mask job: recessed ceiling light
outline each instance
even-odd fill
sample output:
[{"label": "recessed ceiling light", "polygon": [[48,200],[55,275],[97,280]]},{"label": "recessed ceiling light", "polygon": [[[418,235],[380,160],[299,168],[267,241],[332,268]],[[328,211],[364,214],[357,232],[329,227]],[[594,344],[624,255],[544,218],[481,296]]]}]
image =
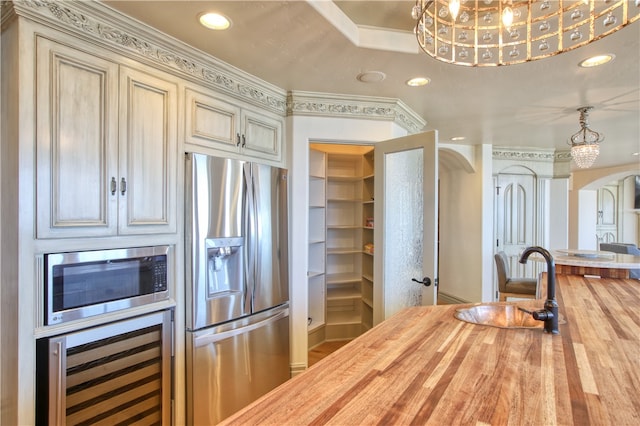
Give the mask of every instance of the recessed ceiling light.
[{"label": "recessed ceiling light", "polygon": [[357,80],[366,83],[377,83],[382,81],[386,78],[386,74],[382,72],[378,71],[366,71],[361,73],[356,76]]},{"label": "recessed ceiling light", "polygon": [[467,139],[463,136],[455,136],[457,137],[453,137],[452,136],[451,141],[461,141]]},{"label": "recessed ceiling light", "polygon": [[580,67],[587,68],[602,65],[609,62],[615,58],[615,55],[611,54],[605,54],[601,55],[597,55],[586,59],[580,62],[579,65]]},{"label": "recessed ceiling light", "polygon": [[430,79],[425,77],[418,77],[408,80],[406,83],[408,86],[417,87],[426,85],[430,83]]},{"label": "recessed ceiling light", "polygon": [[223,30],[228,29],[231,25],[231,21],[225,16],[215,12],[206,12],[208,13],[203,13],[198,16],[199,21],[204,27],[215,30]]}]

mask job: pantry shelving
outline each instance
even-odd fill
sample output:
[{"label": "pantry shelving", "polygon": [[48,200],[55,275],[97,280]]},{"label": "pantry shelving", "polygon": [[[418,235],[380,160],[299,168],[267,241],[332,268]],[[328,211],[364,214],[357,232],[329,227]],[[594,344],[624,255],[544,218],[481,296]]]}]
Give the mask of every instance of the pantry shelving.
[{"label": "pantry shelving", "polygon": [[325,180],[326,166],[326,154],[315,150],[310,150],[309,189],[308,273],[308,319],[309,347],[313,346],[324,341],[325,311],[326,290],[325,286],[326,238],[326,184]]},{"label": "pantry shelving", "polygon": [[[339,340],[355,338],[372,326],[373,310],[373,292],[374,280],[373,273],[374,191],[373,146],[326,144],[312,144],[310,151],[310,193],[324,212],[324,262],[317,259],[312,260],[311,256],[319,255],[318,251],[312,252],[313,241],[312,234],[321,235],[321,220],[314,220],[312,229],[312,216],[316,209],[310,206],[310,264],[323,265],[324,301],[314,300],[318,293],[309,291],[309,312],[316,311],[321,305],[325,308],[323,340]],[[311,320],[309,345],[313,346],[319,339],[319,333],[313,333],[311,326],[317,322]],[[320,199],[321,192],[312,176],[322,176],[324,201]],[[319,169],[322,164],[325,168],[323,174]]]}]

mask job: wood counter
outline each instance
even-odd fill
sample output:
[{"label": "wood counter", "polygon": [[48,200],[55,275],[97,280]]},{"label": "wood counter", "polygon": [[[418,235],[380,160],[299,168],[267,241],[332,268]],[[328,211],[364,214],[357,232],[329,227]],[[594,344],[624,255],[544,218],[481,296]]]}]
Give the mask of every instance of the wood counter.
[{"label": "wood counter", "polygon": [[[567,322],[560,325],[560,335],[545,334],[541,329],[503,329],[466,323],[453,318],[454,310],[465,305],[417,307],[404,310],[337,351],[227,420],[226,424],[261,425],[443,424],[546,425],[556,424],[595,425],[640,425],[640,282],[633,280],[587,278],[579,276],[557,275],[557,294],[561,312]],[[542,307],[542,300],[518,303],[523,306]]]},{"label": "wood counter", "polygon": [[[602,278],[618,278],[625,279],[630,278],[630,269],[640,269],[640,256],[602,251],[576,250],[556,250],[552,252],[554,258],[556,269],[556,274],[579,275],[590,275],[599,276]],[[581,253],[592,254],[596,257],[588,257],[580,256]],[[538,259],[544,261],[539,256]]]}]

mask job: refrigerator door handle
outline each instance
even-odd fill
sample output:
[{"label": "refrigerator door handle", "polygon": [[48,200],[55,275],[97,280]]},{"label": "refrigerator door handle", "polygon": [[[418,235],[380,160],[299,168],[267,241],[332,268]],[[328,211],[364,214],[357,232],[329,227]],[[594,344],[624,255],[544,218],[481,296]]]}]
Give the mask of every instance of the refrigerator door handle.
[{"label": "refrigerator door handle", "polygon": [[287,308],[277,313],[272,316],[260,321],[250,324],[246,326],[218,333],[213,332],[200,336],[194,338],[194,346],[197,347],[205,346],[209,344],[213,343],[257,329],[286,317],[289,315],[289,309]]},{"label": "refrigerator door handle", "polygon": [[250,258],[251,284],[252,313],[255,309],[255,295],[258,277],[257,265],[258,253],[258,242],[257,237],[262,231],[258,228],[261,226],[259,220],[258,197],[258,193],[256,190],[256,179],[258,175],[255,164],[251,163],[251,192],[252,196],[251,198],[252,202],[251,206],[252,212],[251,219],[252,217],[252,232],[249,248],[251,252]]},{"label": "refrigerator door handle", "polygon": [[251,271],[251,255],[252,233],[253,235],[250,207],[252,205],[251,182],[251,171],[247,162],[243,166],[244,192],[244,196],[242,208],[242,218],[243,234],[245,238],[245,244],[243,248],[243,256],[245,260],[243,267],[244,268],[243,291],[243,296],[244,312],[248,313],[252,313],[252,295],[253,279]]},{"label": "refrigerator door handle", "polygon": [[245,312],[254,312],[254,304],[256,280],[256,267],[257,245],[256,236],[258,232],[257,205],[255,186],[254,167],[252,163],[245,163],[244,167],[245,191],[245,198],[243,212],[244,217],[245,237],[246,244],[245,249],[245,256],[246,260],[245,267]]}]

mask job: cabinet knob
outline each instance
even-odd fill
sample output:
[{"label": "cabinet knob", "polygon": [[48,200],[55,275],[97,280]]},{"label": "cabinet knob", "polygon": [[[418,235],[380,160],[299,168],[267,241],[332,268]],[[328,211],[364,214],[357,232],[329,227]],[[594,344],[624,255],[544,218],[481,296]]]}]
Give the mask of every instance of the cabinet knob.
[{"label": "cabinet knob", "polygon": [[120,189],[121,195],[125,195],[127,189],[127,185],[126,181],[124,177],[122,177],[120,183]]},{"label": "cabinet knob", "polygon": [[112,196],[115,195],[117,188],[117,183],[115,177],[112,177],[110,183],[110,191]]}]

